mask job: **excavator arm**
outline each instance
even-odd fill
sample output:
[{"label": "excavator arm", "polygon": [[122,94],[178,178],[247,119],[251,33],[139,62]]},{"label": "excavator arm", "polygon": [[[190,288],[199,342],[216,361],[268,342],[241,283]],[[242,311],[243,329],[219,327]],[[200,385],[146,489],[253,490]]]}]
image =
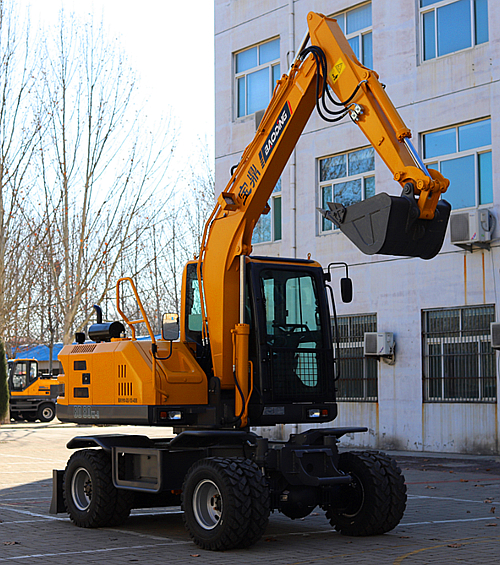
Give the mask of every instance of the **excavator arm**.
[{"label": "excavator arm", "polygon": [[238,326],[243,326],[240,289],[240,257],[250,255],[252,232],[259,218],[266,210],[268,199],[315,106],[323,104],[322,114],[329,111],[322,101],[331,96],[328,85],[340,102],[333,121],[348,114],[361,129],[403,188],[402,197],[379,194],[372,198],[345,208],[341,204],[329,203],[330,210],[320,211],[332,221],[364,252],[414,256],[429,258],[440,251],[451,207],[440,198],[450,183],[435,171],[427,171],[410,142],[411,133],[402,120],[379,81],[376,73],[360,64],[335,20],[310,12],[308,19],[311,47],[301,52],[288,73],[278,81],[271,100],[253,140],[246,149],[225,190],[219,195],[216,206],[206,225],[198,262],[204,343],[210,344],[214,375],[220,379],[222,388],[234,388],[234,333],[238,334]]},{"label": "excavator arm", "polygon": [[[352,118],[357,124],[403,188],[409,182],[414,185],[414,194],[418,197],[419,217],[432,221],[439,198],[447,189],[449,181],[436,171],[428,171],[410,142],[411,132],[405,124],[386,93],[376,72],[363,66],[357,59],[336,21],[314,13],[309,13],[308,18],[309,32],[312,45],[321,48],[326,64],[322,70],[326,75],[327,82],[340,100],[349,100],[352,94],[356,92],[347,107]],[[316,52],[313,46],[311,53]]]}]

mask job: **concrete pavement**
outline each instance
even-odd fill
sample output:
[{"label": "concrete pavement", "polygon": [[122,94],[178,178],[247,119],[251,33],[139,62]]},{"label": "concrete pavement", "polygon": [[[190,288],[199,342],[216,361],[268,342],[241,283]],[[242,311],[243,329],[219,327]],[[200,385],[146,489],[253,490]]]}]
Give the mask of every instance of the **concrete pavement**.
[{"label": "concrete pavement", "polygon": [[119,527],[91,530],[76,528],[65,515],[52,516],[48,512],[51,496],[51,473],[53,468],[63,469],[71,453],[65,446],[68,440],[77,435],[104,433],[133,433],[161,437],[171,430],[138,427],[102,428],[61,424],[56,421],[49,424],[14,423],[0,427],[0,563],[21,563],[37,565],[64,565],[100,563],[114,565],[140,562],[144,564],[187,563],[223,565],[241,563],[322,564],[340,561],[347,564],[386,564],[401,565],[455,563],[499,564],[500,557],[500,458],[398,453],[394,454],[405,474],[409,496],[407,510],[401,524],[389,534],[367,538],[347,538],[333,531],[320,508],[304,519],[293,521],[278,513],[272,514],[268,530],[260,542],[248,549],[216,553],[201,550],[192,543],[184,528],[179,508],[164,510],[134,510],[127,523]]}]

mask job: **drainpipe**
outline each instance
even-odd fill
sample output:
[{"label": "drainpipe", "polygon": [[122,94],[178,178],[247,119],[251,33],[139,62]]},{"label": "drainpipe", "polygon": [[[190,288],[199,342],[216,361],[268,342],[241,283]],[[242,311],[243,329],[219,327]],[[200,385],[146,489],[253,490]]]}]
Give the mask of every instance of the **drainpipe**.
[{"label": "drainpipe", "polygon": [[[297,240],[296,219],[297,215],[296,206],[296,151],[294,148],[289,160],[289,173],[290,177],[289,186],[291,217],[291,256],[295,258],[297,255]],[[294,7],[294,0],[289,0],[289,35],[288,62],[288,68],[294,60],[295,56]]]}]

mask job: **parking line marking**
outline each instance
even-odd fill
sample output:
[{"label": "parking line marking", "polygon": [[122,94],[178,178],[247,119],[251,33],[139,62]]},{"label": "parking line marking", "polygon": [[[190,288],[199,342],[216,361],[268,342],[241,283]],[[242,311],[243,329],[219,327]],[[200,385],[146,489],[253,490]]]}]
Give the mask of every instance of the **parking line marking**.
[{"label": "parking line marking", "polygon": [[61,557],[73,555],[86,555],[118,551],[125,551],[145,549],[149,549],[162,546],[166,546],[188,544],[192,544],[192,541],[187,541],[185,542],[167,542],[163,543],[123,547],[109,548],[86,550],[67,552],[53,553],[37,554],[14,556],[3,558],[0,557],[0,561],[19,560],[53,557]]},{"label": "parking line marking", "polygon": [[458,502],[473,503],[484,504],[484,499],[482,500],[474,500],[460,499],[448,497],[444,497],[427,495],[408,495],[408,498],[417,499],[428,499],[445,500]]},{"label": "parking line marking", "polygon": [[498,518],[489,516],[491,517],[474,518],[462,519],[438,520],[432,521],[425,521],[413,523],[400,523],[397,527],[415,526],[424,525],[441,524],[454,523],[469,522],[486,521],[486,520],[490,521],[498,520]]},{"label": "parking line marking", "polygon": [[51,500],[51,497],[26,497],[20,498],[22,497],[16,498],[4,498],[0,496],[0,503],[9,502],[15,502],[21,500],[39,501],[42,500]]},{"label": "parking line marking", "polygon": [[23,510],[6,505],[7,506],[0,506],[0,510],[1,509],[5,511],[10,511],[35,517],[43,518],[49,520],[67,521],[70,519],[67,518],[37,513],[26,510]]},{"label": "parking line marking", "polygon": [[45,521],[42,519],[34,519],[32,520],[27,520],[7,521],[0,521],[0,527],[4,525],[12,524],[25,523],[37,523]]}]

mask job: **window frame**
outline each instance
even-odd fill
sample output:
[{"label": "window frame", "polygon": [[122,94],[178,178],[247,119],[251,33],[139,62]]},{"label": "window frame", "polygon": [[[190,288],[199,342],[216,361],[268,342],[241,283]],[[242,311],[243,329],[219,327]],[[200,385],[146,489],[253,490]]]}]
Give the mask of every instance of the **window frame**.
[{"label": "window frame", "polygon": [[[351,40],[357,37],[359,38],[359,55],[358,59],[360,63],[369,68],[373,68],[373,19],[370,26],[365,27],[348,34],[346,32],[347,14],[365,6],[372,5],[371,1],[367,2],[363,2],[357,5],[351,7],[340,12],[335,13],[331,17],[338,20],[342,15],[343,19],[342,25],[338,22],[347,40],[350,44],[352,49]],[[371,42],[372,48],[372,60],[365,62],[364,46],[363,37],[369,34],[372,36]]]},{"label": "window frame", "polygon": [[[368,331],[377,331],[377,313],[368,313],[366,314],[337,315],[339,326],[339,337],[340,345],[338,353],[335,337],[334,317],[331,318],[334,338],[333,346],[340,360],[340,377],[337,383],[337,393],[336,400],[342,402],[378,402],[378,360],[374,357],[364,356],[364,333]],[[343,391],[355,388],[357,386],[362,388],[362,394],[342,394]],[[353,327],[355,323],[363,328],[363,335],[353,334]],[[347,320],[348,335],[342,335],[341,320]],[[361,377],[356,372],[356,362],[361,360],[363,368],[363,373]],[[355,374],[345,376],[350,367]],[[370,386],[375,389],[375,394],[369,394]],[[347,351],[356,354],[350,356],[344,355]]]},{"label": "window frame", "polygon": [[[266,108],[272,96],[275,87],[274,74],[274,68],[279,66],[278,73],[279,77],[281,76],[280,72],[281,66],[281,50],[279,57],[260,65],[260,47],[268,43],[278,40],[279,44],[279,49],[281,49],[281,40],[279,35],[268,39],[257,43],[239,50],[233,53],[233,71],[234,105],[234,119],[239,120],[252,115],[261,110]],[[247,76],[265,69],[269,69],[269,83],[268,100],[265,107],[253,112],[248,112],[248,83]],[[257,65],[237,73],[237,56],[254,48],[257,48],[258,58]],[[239,116],[239,89],[238,80],[245,77],[245,113]]]},{"label": "window frame", "polygon": [[[422,311],[422,391],[424,403],[496,403],[498,398],[497,381],[497,368],[495,352],[491,347],[490,322],[495,320],[496,312],[495,304],[477,305],[448,308],[427,309]],[[459,327],[446,330],[432,332],[429,327],[428,314],[440,312],[444,314],[443,319],[448,316],[451,320],[453,312],[458,312]],[[482,329],[464,329],[464,312],[475,310],[479,312],[484,311],[483,317],[488,320]],[[467,365],[466,370],[476,370],[478,376],[464,377],[446,375],[447,365],[451,362],[456,369],[458,363]],[[461,354],[445,353],[445,345],[477,345],[477,351],[472,353],[465,346]],[[466,391],[477,390],[477,396],[464,394],[452,393],[459,390]],[[494,374],[490,376],[484,374],[489,362]],[[431,347],[440,347],[438,354],[431,352]],[[493,391],[493,395],[486,394],[487,386]],[[435,376],[431,372],[438,370],[439,375]],[[489,351],[484,351],[489,345]]]},{"label": "window frame", "polygon": [[[277,242],[282,240],[282,181],[280,177],[268,201],[268,206],[271,208],[269,212],[260,216],[254,228],[252,236],[252,246]],[[271,238],[268,239],[257,241],[256,236],[261,225],[262,227],[262,222],[266,221],[270,218],[270,232]],[[278,216],[278,208],[279,210],[279,219]]]},{"label": "window frame", "polygon": [[[439,0],[423,7],[421,5],[421,0],[419,0],[419,17],[420,31],[419,35],[420,53],[420,62],[425,63],[446,57],[464,51],[471,49],[489,42],[489,27],[487,30],[488,34],[488,38],[486,42],[477,43],[476,30],[476,14],[475,6],[476,0],[469,0],[471,28],[470,33],[471,45],[455,51],[451,51],[442,55],[438,55],[438,22],[437,11],[441,8],[458,2],[461,0]],[[434,57],[425,58],[425,36],[424,15],[434,12]]]},{"label": "window frame", "polygon": [[[486,207],[491,207],[493,203],[493,195],[491,202],[481,203],[480,182],[480,175],[479,156],[488,153],[492,153],[492,149],[493,143],[488,144],[464,150],[460,150],[459,145],[459,128],[485,121],[490,121],[490,139],[491,137],[491,117],[486,117],[467,122],[445,127],[430,131],[421,134],[422,153],[424,156],[424,162],[427,167],[434,169],[438,166],[437,170],[441,172],[441,163],[447,161],[464,157],[474,156],[474,167],[475,195],[474,193],[475,204],[471,206],[465,206],[461,208],[454,208],[454,210],[461,210],[476,209]],[[442,132],[455,129],[455,152],[427,158],[425,155],[425,136],[433,133]],[[446,192],[444,197],[446,200]]]},{"label": "window frame", "polygon": [[[324,204],[323,191],[325,187],[332,186],[332,199],[333,197],[333,185],[361,179],[362,189],[362,196],[360,201],[366,200],[366,179],[373,178],[375,183],[375,151],[373,147],[369,145],[366,146],[318,158],[317,163],[318,195],[319,208],[324,208]],[[348,174],[349,170],[349,154],[358,152],[365,149],[370,149],[373,151],[374,163],[374,168],[368,171],[351,175]],[[339,157],[343,155],[346,155],[346,176],[327,180],[321,181],[321,162],[332,157]],[[325,219],[318,211],[319,223],[318,235],[322,235],[336,233],[340,233],[340,231],[333,223]],[[324,228],[327,223],[331,224],[331,228]],[[375,184],[374,185],[374,196],[376,193]]]}]

